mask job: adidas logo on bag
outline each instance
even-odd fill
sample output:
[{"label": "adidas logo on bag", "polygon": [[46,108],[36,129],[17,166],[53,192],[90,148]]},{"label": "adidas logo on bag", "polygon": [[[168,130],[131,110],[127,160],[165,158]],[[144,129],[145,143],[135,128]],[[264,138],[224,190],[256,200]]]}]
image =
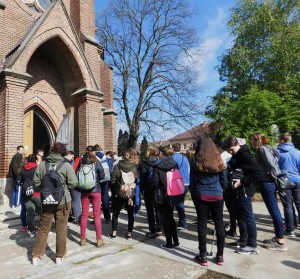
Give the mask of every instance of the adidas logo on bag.
[{"label": "adidas logo on bag", "polygon": [[43,204],[49,204],[47,205],[52,204],[58,204],[58,201],[55,200],[52,195],[48,195],[50,196],[47,196],[45,200],[44,199]]}]

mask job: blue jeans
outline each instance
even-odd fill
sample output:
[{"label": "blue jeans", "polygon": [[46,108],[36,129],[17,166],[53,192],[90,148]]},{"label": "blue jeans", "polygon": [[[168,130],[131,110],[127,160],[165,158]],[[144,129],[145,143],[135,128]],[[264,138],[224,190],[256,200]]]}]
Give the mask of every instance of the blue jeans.
[{"label": "blue jeans", "polygon": [[253,211],[252,204],[252,199],[251,195],[246,197],[240,197],[236,199],[238,211],[237,214],[238,223],[240,232],[240,241],[241,245],[245,245],[253,247],[257,247],[257,232],[255,218]]},{"label": "blue jeans", "polygon": [[287,232],[292,232],[294,229],[294,224],[297,223],[297,220],[294,220],[293,203],[294,202],[298,215],[299,221],[300,219],[300,183],[294,183],[297,185],[293,188],[284,190],[285,194],[285,196],[280,196],[284,209],[285,223]]},{"label": "blue jeans", "polygon": [[15,179],[13,179],[13,184],[14,186],[12,194],[12,206],[20,206],[21,198],[21,186],[17,183]]},{"label": "blue jeans", "polygon": [[70,191],[72,199],[72,205],[73,211],[75,218],[76,223],[80,224],[81,222],[82,207],[81,206],[81,192],[76,190],[77,189],[71,189]]},{"label": "blue jeans", "polygon": [[109,205],[109,185],[108,181],[106,182],[104,182],[100,183],[101,191],[101,197],[103,213],[104,217],[107,220],[105,221],[110,221],[111,219]]},{"label": "blue jeans", "polygon": [[283,221],[282,216],[279,209],[276,194],[277,186],[273,183],[262,183],[261,187],[261,191],[262,197],[270,215],[271,215],[273,222],[273,223],[275,230],[275,237],[278,238],[283,238]]},{"label": "blue jeans", "polygon": [[141,205],[140,192],[140,188],[138,184],[137,183],[135,190],[135,204],[134,213],[137,214],[140,209]]},{"label": "blue jeans", "polygon": [[[182,228],[187,228],[186,217],[184,206],[184,201],[180,203],[176,206],[176,209],[178,213],[179,222],[179,226],[184,227]],[[188,186],[185,186],[184,198],[185,200],[185,197],[188,191]]]}]

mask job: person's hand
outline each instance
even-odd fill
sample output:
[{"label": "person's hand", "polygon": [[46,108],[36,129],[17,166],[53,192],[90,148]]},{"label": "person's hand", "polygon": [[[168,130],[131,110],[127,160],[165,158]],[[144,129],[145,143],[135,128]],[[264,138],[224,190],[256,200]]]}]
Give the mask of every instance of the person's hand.
[{"label": "person's hand", "polygon": [[232,179],[232,188],[235,189],[241,186],[241,182],[240,179]]},{"label": "person's hand", "polygon": [[129,206],[133,206],[133,201],[130,197],[128,200],[128,204]]}]

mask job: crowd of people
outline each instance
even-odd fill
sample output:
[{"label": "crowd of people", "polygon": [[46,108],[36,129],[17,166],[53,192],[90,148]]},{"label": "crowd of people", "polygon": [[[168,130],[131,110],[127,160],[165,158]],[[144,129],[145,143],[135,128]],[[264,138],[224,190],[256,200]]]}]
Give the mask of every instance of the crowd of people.
[{"label": "crowd of people", "polygon": [[[143,196],[146,209],[149,229],[145,236],[156,239],[163,231],[166,241],[160,248],[166,249],[174,249],[180,245],[178,230],[188,230],[184,204],[186,195],[189,191],[197,213],[198,243],[199,252],[193,259],[204,267],[208,264],[207,258],[208,254],[206,244],[208,219],[213,220],[217,242],[216,264],[224,265],[223,254],[226,236],[238,237],[238,241],[228,244],[240,254],[251,255],[257,254],[257,228],[252,206],[252,197],[258,189],[273,221],[275,238],[264,240],[265,248],[278,251],[288,251],[283,236],[295,237],[295,228],[300,220],[300,151],[293,145],[290,133],[280,135],[277,148],[270,146],[265,135],[258,133],[253,135],[250,140],[252,152],[245,140],[231,135],[223,141],[217,141],[208,136],[200,137],[194,150],[190,150],[185,154],[180,154],[181,146],[178,142],[171,147],[163,146],[148,146],[146,159],[141,160],[138,150],[128,149],[120,158],[110,151],[104,152],[99,145],[88,146],[84,155],[76,158],[74,152],[66,149],[64,144],[56,142],[45,157],[42,150],[25,157],[24,146],[19,146],[11,161],[10,167],[14,188],[11,207],[15,210],[21,203],[21,214],[22,231],[29,231],[29,237],[35,239],[32,255],[32,264],[37,266],[45,252],[48,236],[54,220],[56,233],[56,264],[61,264],[67,252],[67,222],[71,220],[80,225],[80,246],[87,244],[86,234],[91,202],[96,236],[95,247],[103,247],[101,209],[103,213],[103,222],[112,226],[108,238],[115,239],[118,234],[118,220],[121,210],[126,210],[128,222],[125,238],[129,240],[133,238],[134,224]],[[172,199],[168,196],[169,178],[170,172],[178,169],[183,188],[179,199]],[[228,210],[230,218],[230,225],[224,227],[223,212],[224,202]],[[279,194],[284,210],[284,220],[278,205],[277,194]],[[39,226],[35,227],[35,215],[40,214]],[[175,223],[174,208],[177,212],[179,221]],[[283,177],[287,178],[285,182],[281,182]]]}]

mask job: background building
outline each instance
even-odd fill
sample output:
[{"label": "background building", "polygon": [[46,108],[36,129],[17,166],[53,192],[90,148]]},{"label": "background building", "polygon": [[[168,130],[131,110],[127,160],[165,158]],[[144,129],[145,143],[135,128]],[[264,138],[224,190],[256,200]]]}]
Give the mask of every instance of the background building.
[{"label": "background building", "polygon": [[83,153],[87,145],[99,143],[106,150],[116,150],[116,114],[113,108],[112,68],[104,62],[104,50],[95,38],[95,23],[94,0],[0,0],[0,24],[1,28],[0,43],[0,188],[0,202],[3,203],[3,193],[8,190],[10,181],[7,177],[10,160],[15,153],[18,145],[24,145],[27,154],[34,152],[39,148],[52,144],[56,141],[62,141],[72,150],[79,154]]}]

